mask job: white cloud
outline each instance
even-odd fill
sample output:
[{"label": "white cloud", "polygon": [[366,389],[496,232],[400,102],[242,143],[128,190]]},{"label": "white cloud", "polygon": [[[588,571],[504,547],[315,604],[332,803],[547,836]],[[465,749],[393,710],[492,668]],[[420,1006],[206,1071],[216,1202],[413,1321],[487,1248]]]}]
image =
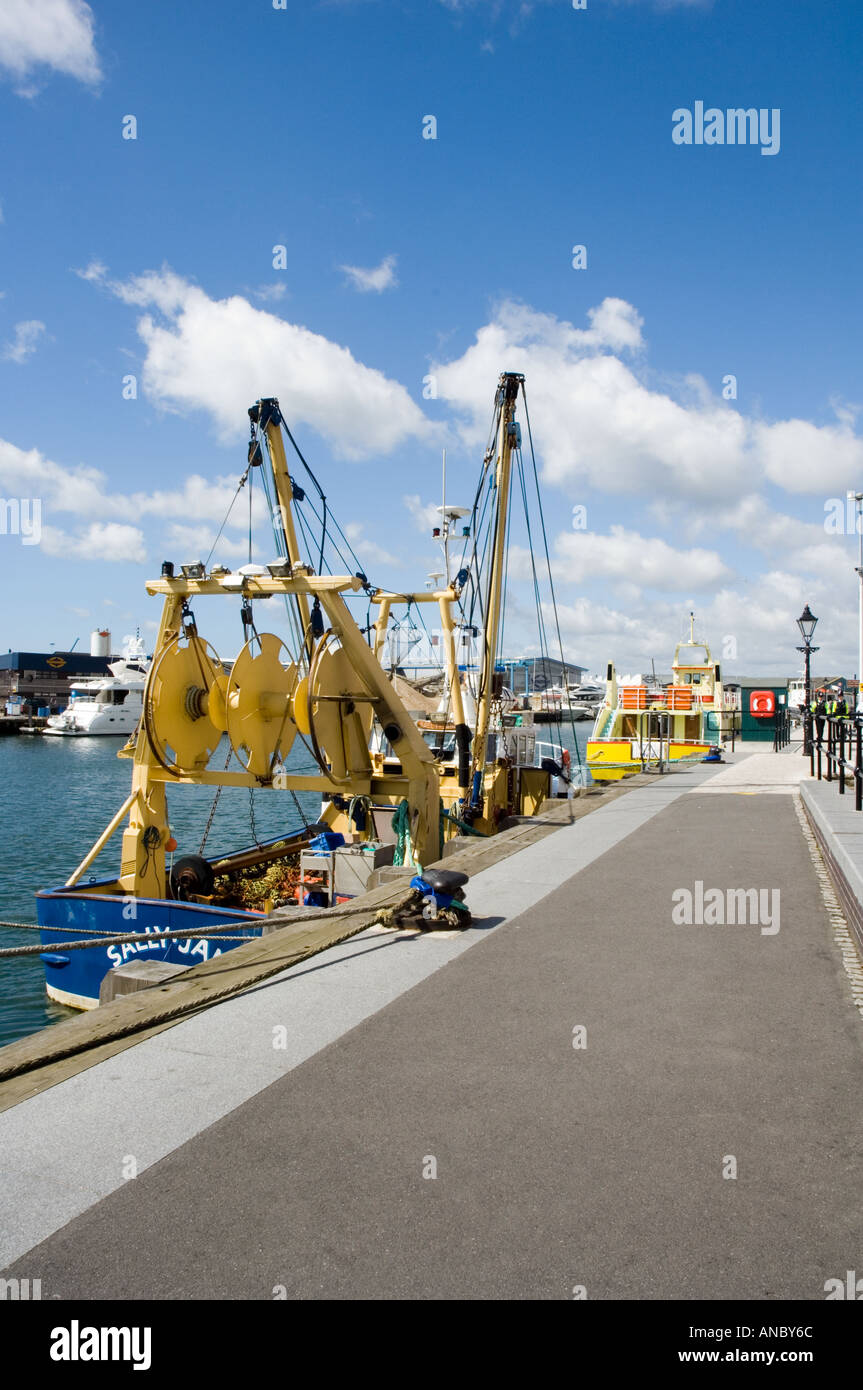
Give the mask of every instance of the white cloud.
[{"label": "white cloud", "polygon": [[42,549],[49,555],[67,559],[140,563],[147,557],[142,533],[137,527],[111,522],[93,522],[84,531],[74,535],[52,526],[42,526]]},{"label": "white cloud", "polygon": [[[844,565],[856,542],[854,538],[826,529],[825,520],[833,518],[833,508],[826,510],[825,499],[811,506],[812,520],[800,519],[774,509],[763,495],[748,493],[728,505],[705,510],[683,506],[676,508],[661,503],[651,506],[651,511],[666,528],[671,527],[693,539],[706,533],[714,538],[723,531],[732,533],[740,544],[765,556],[770,564],[804,575],[815,575],[821,572],[829,573],[837,564]],[[846,519],[844,492],[839,495],[843,523]]]},{"label": "white cloud", "polygon": [[772,425],[755,424],[754,429],[754,447],[767,478],[789,492],[804,493],[843,492],[863,478],[863,440],[854,434],[846,416],[838,425],[817,426],[800,418],[778,422]]},{"label": "white cloud", "polygon": [[690,373],[680,378],[679,398],[651,388],[636,370],[643,352],[642,321],[634,307],[619,299],[608,299],[587,314],[591,325],[586,331],[521,304],[504,301],[458,360],[431,365],[439,397],[449,402],[459,415],[462,441],[472,450],[484,444],[491,410],[492,388],[502,365],[525,374],[535,440],[547,480],[577,496],[581,487],[605,492],[647,494],[653,501],[664,498],[698,500],[730,499],[767,481],[795,490],[817,493],[847,487],[863,473],[863,441],[853,434],[848,411],[837,410],[839,424],[819,427],[803,421],[753,422],[712,394],[702,378]]},{"label": "white cloud", "polygon": [[[132,494],[130,498],[115,498],[115,506],[131,508],[132,513],[166,517],[191,516],[201,520],[222,521],[236,493],[238,479],[223,475],[213,480],[193,473],[185,479],[179,488]],[[266,504],[260,490],[253,494],[253,516],[256,521],[262,520],[267,514]],[[238,499],[235,504],[241,516],[247,516],[248,493]]]},{"label": "white cloud", "polygon": [[35,88],[28,79],[42,67],[69,75],[89,85],[97,83],[102,75],[94,43],[94,17],[92,9],[82,0],[3,0],[0,10],[0,67],[17,80],[20,95],[34,95]]},{"label": "white cloud", "polygon": [[558,537],[555,548],[560,561],[556,568],[557,576],[569,582],[581,582],[590,578],[607,578],[671,593],[708,590],[731,577],[731,572],[716,551],[704,549],[676,550],[663,539],[643,536],[618,525],[612,525],[608,536],[586,531],[563,533]]},{"label": "white cloud", "polygon": [[[237,491],[237,479],[228,477],[209,479],[197,474],[188,475],[177,487],[127,495],[111,492],[105,475],[97,469],[84,466],[68,468],[47,458],[38,449],[24,450],[0,438],[0,491],[3,495],[38,496],[51,514],[59,512],[80,516],[128,522],[130,518],[154,517],[171,519],[186,516],[214,523],[209,529],[208,549]],[[263,521],[268,513],[263,496],[258,489],[253,496],[253,516],[256,522]],[[236,505],[241,516],[247,516],[248,498],[241,496]]]},{"label": "white cloud", "polygon": [[102,262],[97,259],[92,259],[85,268],[77,268],[73,271],[78,277],[88,282],[100,283],[104,281],[107,275],[107,266]]},{"label": "white cloud", "polygon": [[366,528],[360,522],[348,522],[343,529],[355,553],[362,559],[374,565],[400,567],[402,563],[397,557],[364,534]]},{"label": "white cloud", "polygon": [[255,297],[263,302],[277,302],[284,298],[287,293],[287,286],[282,282],[276,282],[271,284],[259,286],[254,292]]},{"label": "white cloud", "polygon": [[438,504],[432,503],[423,503],[419,494],[412,494],[403,496],[403,503],[411,515],[417,528],[429,535],[434,527],[439,526],[441,522],[440,514],[437,509]]},{"label": "white cloud", "polygon": [[36,351],[40,340],[46,331],[45,324],[38,320],[17,322],[14,329],[15,335],[14,341],[5,344],[2,353],[2,358],[23,365]]},{"label": "white cloud", "polygon": [[[796,619],[807,600],[823,619],[818,634],[822,649],[818,659],[823,670],[856,670],[854,590],[849,586],[848,603],[837,602],[834,587],[823,581],[808,583],[792,572],[777,569],[733,587],[723,587],[695,607],[697,637],[707,640],[713,659],[721,664],[726,681],[742,674],[776,674],[784,677],[800,669]],[[613,660],[619,672],[650,672],[654,660],[657,672],[669,672],[675,643],[688,634],[689,602],[634,598],[619,610],[602,601],[581,597],[557,604],[566,657],[595,671],[604,672],[606,661]],[[553,634],[553,615],[549,605],[543,605],[548,632]],[[509,645],[518,650],[517,639]]]},{"label": "white cloud", "polygon": [[340,457],[356,459],[387,453],[408,439],[432,437],[434,429],[402,385],[356,360],[349,350],[308,329],[253,306],[240,295],[217,301],[167,268],[160,272],[148,272],[127,282],[105,282],[110,291],[130,305],[158,311],[159,318],[148,312],[138,321],[138,332],[147,350],[142,372],[143,389],[156,404],[179,413],[195,410],[207,411],[225,441],[237,439],[247,430],[247,407],[263,395],[277,395],[290,426],[306,425],[316,430]]},{"label": "white cloud", "polygon": [[[169,526],[167,534],[167,542],[181,549],[183,553],[182,563],[193,563],[198,560],[203,561],[209,553],[215,539],[213,527],[175,523]],[[213,552],[213,564],[228,559],[244,562],[248,560],[248,536],[232,536],[223,531]]]},{"label": "white cloud", "polygon": [[343,265],[339,268],[347,275],[354,288],[362,292],[381,292],[387,289],[396,287],[398,283],[395,271],[396,255],[388,255],[377,267],[369,269],[353,266]]}]

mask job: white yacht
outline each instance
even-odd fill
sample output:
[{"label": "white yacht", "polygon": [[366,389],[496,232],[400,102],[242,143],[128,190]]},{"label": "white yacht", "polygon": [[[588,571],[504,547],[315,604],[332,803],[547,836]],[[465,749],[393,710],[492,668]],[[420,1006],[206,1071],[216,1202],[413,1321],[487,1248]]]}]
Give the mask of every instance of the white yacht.
[{"label": "white yacht", "polygon": [[583,704],[595,704],[600,703],[604,700],[606,687],[605,681],[601,681],[598,676],[593,676],[569,687],[570,696],[573,702],[577,701]]},{"label": "white yacht", "polygon": [[127,737],[137,729],[143,706],[143,695],[150,664],[142,640],[136,637],[127,639],[121,656],[108,664],[111,675],[77,682],[70,692],[70,704],[63,713],[49,717],[43,732],[47,735],[74,737],[91,736],[112,736]]}]

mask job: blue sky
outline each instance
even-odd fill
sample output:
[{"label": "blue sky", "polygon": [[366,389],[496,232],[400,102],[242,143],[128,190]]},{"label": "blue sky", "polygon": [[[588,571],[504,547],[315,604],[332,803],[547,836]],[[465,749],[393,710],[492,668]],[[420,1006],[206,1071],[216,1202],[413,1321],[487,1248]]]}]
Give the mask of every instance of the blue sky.
[{"label": "blue sky", "polygon": [[[531,5],[485,0],[346,0],[342,3],[192,0],[182,6],[5,0],[0,21],[0,104],[6,136],[0,176],[0,496],[42,502],[42,543],[0,534],[7,609],[2,646],[65,646],[97,624],[152,631],[157,605],[142,589],[163,558],[203,559],[245,458],[245,408],[257,395],[276,395],[375,581],[419,588],[436,560],[426,509],[439,498],[441,447],[447,446],[451,499],[471,501],[499,370],[525,371],[544,484],[568,658],[598,670],[610,656],[625,670],[666,664],[692,602],[728,673],[793,670],[796,617],[807,600],[819,616],[824,666],[857,671],[855,538],[825,532],[825,502],[863,484],[860,428],[860,12],[851,0],[674,3],[549,0]],[[779,152],[764,156],[759,145],[675,145],[671,114],[696,105],[781,111]],[[511,562],[512,645],[535,648],[520,550]],[[213,641],[229,655],[239,646],[232,627],[213,615]],[[228,527],[226,561],[239,555],[243,529]],[[572,505],[587,507],[587,529],[572,530]],[[587,269],[572,269],[573,245],[587,246]],[[125,375],[137,377],[137,400],[122,399]],[[121,138],[126,115],[137,118],[137,139]],[[737,377],[737,399],[722,398],[726,375]],[[437,139],[422,138],[426,115],[437,118]],[[286,268],[273,269],[275,245],[286,247]],[[422,396],[432,374],[438,397]]]}]

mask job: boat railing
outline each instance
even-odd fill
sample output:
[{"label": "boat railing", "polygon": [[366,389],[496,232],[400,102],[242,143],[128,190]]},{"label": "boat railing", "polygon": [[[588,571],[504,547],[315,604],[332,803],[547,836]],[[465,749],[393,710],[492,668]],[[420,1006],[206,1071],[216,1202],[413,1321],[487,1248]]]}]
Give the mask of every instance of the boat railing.
[{"label": "boat railing", "polygon": [[614,716],[615,710],[609,706],[602,707],[598,716],[593,736],[597,740],[601,740],[608,737],[609,729],[613,728]]},{"label": "boat railing", "polygon": [[695,686],[673,684],[660,688],[638,685],[618,686],[616,710],[627,713],[657,710],[685,713],[701,711],[710,712],[731,712],[732,706],[726,701],[717,701],[715,692]]}]

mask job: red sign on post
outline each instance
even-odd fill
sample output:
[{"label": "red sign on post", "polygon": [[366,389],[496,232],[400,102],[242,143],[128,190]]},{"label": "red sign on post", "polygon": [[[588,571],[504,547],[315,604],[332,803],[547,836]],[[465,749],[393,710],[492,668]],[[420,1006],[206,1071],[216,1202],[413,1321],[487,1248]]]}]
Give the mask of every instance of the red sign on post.
[{"label": "red sign on post", "polygon": [[756,690],[750,692],[750,703],[749,710],[751,715],[755,717],[772,717],[775,712],[775,695],[773,691],[767,690]]}]

